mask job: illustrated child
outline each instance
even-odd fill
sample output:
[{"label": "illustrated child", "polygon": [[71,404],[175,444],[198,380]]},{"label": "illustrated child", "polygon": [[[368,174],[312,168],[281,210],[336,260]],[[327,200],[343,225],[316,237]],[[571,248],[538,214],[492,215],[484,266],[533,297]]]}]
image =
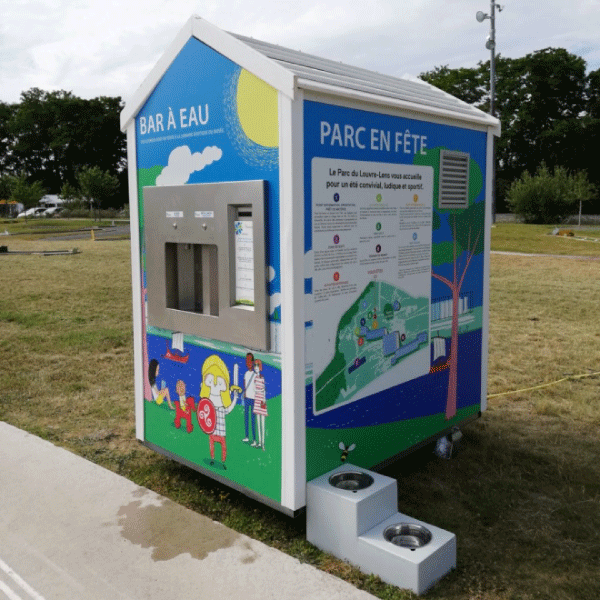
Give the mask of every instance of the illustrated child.
[{"label": "illustrated child", "polygon": [[241,441],[248,444],[249,440],[249,421],[251,421],[252,445],[254,447],[258,446],[256,439],[256,416],[253,411],[255,392],[255,374],[253,369],[254,365],[254,357],[252,353],[248,352],[246,356],[246,361],[247,371],[244,376],[244,390],[243,394],[244,402],[244,412],[245,438]]},{"label": "illustrated child", "polygon": [[166,397],[170,409],[174,411],[174,407],[171,401],[169,391],[164,380],[161,383],[161,388],[158,387],[157,380],[159,373],[159,364],[156,359],[152,359],[149,364],[148,371],[148,377],[151,388],[152,396],[157,405],[161,405]]},{"label": "illustrated child", "polygon": [[238,386],[230,386],[230,379],[228,370],[222,359],[215,355],[211,355],[205,361],[202,367],[202,381],[200,393],[200,398],[208,398],[215,407],[216,417],[215,429],[209,436],[209,447],[211,459],[211,464],[214,464],[215,451],[214,446],[218,442],[221,446],[221,460],[224,469],[227,454],[226,443],[226,425],[225,418],[235,407],[236,402],[232,402],[230,393],[234,392],[235,396],[242,391]]},{"label": "illustrated child", "polygon": [[258,432],[258,446],[265,450],[265,417],[268,416],[267,410],[266,397],[265,380],[261,373],[262,367],[262,362],[258,359],[254,362],[255,384],[255,395],[253,411],[257,418]]},{"label": "illustrated child", "polygon": [[175,427],[179,429],[181,425],[181,419],[185,420],[187,423],[186,429],[189,434],[193,431],[192,416],[195,409],[195,403],[193,397],[186,397],[186,386],[184,380],[178,380],[176,384],[176,391],[179,397],[179,401],[175,403],[176,416],[174,423]]}]

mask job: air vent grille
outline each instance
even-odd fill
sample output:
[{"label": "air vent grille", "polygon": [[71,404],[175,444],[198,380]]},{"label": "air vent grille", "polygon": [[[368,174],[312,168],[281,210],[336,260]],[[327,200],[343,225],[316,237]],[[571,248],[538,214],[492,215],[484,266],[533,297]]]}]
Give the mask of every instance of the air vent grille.
[{"label": "air vent grille", "polygon": [[441,150],[440,155],[439,200],[439,209],[465,209],[468,207],[469,179],[469,154],[455,151]]}]

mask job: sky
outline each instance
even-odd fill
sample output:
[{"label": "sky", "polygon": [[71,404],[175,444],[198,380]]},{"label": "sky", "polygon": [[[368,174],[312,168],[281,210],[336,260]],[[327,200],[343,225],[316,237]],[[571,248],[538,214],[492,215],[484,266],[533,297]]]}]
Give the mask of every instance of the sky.
[{"label": "sky", "polygon": [[[254,0],[0,0],[0,101],[11,103],[19,101],[21,93],[35,87],[50,91],[67,90],[80,97],[121,96],[125,101],[134,93],[191,15],[195,14],[222,29],[391,76],[418,75],[437,66],[473,67],[491,56],[485,44],[491,21],[477,22],[476,11],[490,12],[490,0],[478,0]],[[496,47],[501,56],[516,58],[547,47],[561,47],[584,58],[590,71],[600,68],[600,0],[507,0],[501,12],[496,11]]]}]

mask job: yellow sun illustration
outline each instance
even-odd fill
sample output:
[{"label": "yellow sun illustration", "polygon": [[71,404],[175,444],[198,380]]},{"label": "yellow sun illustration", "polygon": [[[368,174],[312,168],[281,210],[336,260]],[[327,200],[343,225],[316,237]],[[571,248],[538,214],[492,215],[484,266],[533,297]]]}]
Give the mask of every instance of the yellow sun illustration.
[{"label": "yellow sun illustration", "polygon": [[240,124],[246,136],[255,143],[268,148],[274,148],[278,146],[278,112],[277,91],[266,83],[249,72],[242,69],[237,86],[237,111]]}]

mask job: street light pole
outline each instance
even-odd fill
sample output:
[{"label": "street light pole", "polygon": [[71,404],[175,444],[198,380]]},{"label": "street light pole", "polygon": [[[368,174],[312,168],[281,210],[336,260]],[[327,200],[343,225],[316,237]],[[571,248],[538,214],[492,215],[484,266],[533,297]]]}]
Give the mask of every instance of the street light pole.
[{"label": "street light pole", "polygon": [[[492,0],[490,8],[490,29],[489,48],[491,52],[490,63],[490,112],[491,116],[495,116],[495,15],[496,3]],[[498,6],[501,11],[501,7],[498,4]]]},{"label": "street light pole", "polygon": [[[491,54],[490,59],[490,115],[495,118],[495,98],[496,94],[495,87],[496,74],[495,69],[495,48],[496,44],[495,35],[495,11],[497,7],[500,13],[504,8],[494,1],[496,0],[491,0],[490,5],[490,13],[489,15],[479,10],[476,14],[477,21],[481,23],[486,19],[490,19],[490,33],[486,41],[486,48],[490,50]],[[492,142],[493,146],[492,183],[492,223],[496,223],[496,141],[494,137]]]},{"label": "street light pole", "polygon": [[490,64],[490,114],[495,117],[495,81],[496,77],[495,68],[495,52],[496,40],[495,17],[496,7],[500,13],[504,8],[492,0],[491,0],[490,7],[490,15],[479,10],[476,14],[476,19],[480,23],[489,18],[490,22],[490,32],[487,38],[485,46],[491,51]]}]

